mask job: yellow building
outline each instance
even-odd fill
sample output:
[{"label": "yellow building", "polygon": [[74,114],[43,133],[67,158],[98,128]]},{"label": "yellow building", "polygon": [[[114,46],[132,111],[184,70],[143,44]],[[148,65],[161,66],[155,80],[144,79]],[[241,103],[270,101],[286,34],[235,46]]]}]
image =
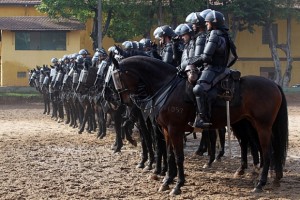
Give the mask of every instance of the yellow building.
[{"label": "yellow building", "polygon": [[74,20],[62,20],[58,21],[50,18],[38,12],[34,6],[40,3],[40,0],[4,0],[0,2],[0,46],[0,86],[28,86],[28,71],[38,65],[49,64],[52,57],[60,58],[64,55],[79,52],[80,49],[85,48],[91,50],[92,43],[86,33],[92,28],[88,24],[86,25]]},{"label": "yellow building", "polygon": [[[274,78],[274,65],[269,47],[267,31],[262,27],[255,26],[255,33],[249,33],[248,31],[238,32],[235,42],[237,49],[239,59],[233,68],[237,69],[242,72],[242,75],[256,75],[263,76],[269,78]],[[291,55],[293,59],[293,64],[292,75],[290,85],[291,86],[297,83],[300,83],[300,44],[300,35],[298,34],[300,30],[300,24],[295,20],[292,21],[291,40]],[[278,20],[273,24],[273,28],[275,39],[277,40],[277,44],[285,44],[287,40],[287,25],[285,20]],[[283,51],[278,49],[282,71],[282,75],[285,71],[286,67],[286,56]]]}]

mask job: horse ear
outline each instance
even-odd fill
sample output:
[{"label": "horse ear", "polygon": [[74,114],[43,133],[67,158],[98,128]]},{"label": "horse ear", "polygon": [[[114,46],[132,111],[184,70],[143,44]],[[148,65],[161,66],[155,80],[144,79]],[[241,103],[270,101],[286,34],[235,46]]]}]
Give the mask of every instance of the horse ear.
[{"label": "horse ear", "polygon": [[41,69],[40,66],[36,66],[36,67],[39,71]]}]

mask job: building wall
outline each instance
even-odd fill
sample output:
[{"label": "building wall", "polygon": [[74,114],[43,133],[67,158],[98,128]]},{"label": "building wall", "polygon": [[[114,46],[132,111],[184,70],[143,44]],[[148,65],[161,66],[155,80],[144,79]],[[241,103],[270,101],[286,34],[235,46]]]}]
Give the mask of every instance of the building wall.
[{"label": "building wall", "polygon": [[[2,53],[1,66],[1,86],[28,86],[28,74],[27,76],[28,71],[38,66],[42,66],[44,64],[50,65],[51,58],[54,57],[60,58],[66,54],[71,54],[77,51],[80,47],[80,31],[76,31],[68,32],[67,37],[66,51],[36,51],[32,50],[28,51],[19,50],[15,51],[15,39],[14,32],[8,31],[3,31],[2,38],[2,47],[5,47]],[[17,78],[18,72],[26,72],[26,77],[21,78]]]},{"label": "building wall", "polygon": [[[1,39],[0,44],[0,86],[28,86],[28,71],[34,68],[38,65],[42,65],[45,64],[50,65],[50,61],[52,57],[62,58],[64,54],[69,54],[78,53],[80,49],[84,48],[88,49],[93,54],[92,47],[92,42],[89,36],[92,29],[92,24],[88,21],[86,25],[86,30],[78,31],[71,31],[67,33],[67,42],[66,51],[16,51],[14,42],[15,42],[14,32],[8,31],[2,31],[2,36],[0,32]],[[44,16],[45,14],[40,13],[32,6],[27,7],[23,6],[0,6],[0,17],[23,16]],[[22,78],[17,77],[18,72],[26,72],[26,77]]]},{"label": "building wall", "polygon": [[0,17],[18,16],[39,16],[44,15],[42,16],[46,15],[39,12],[34,8],[36,7],[30,6],[27,7],[23,6],[0,6]]},{"label": "building wall", "polygon": [[[249,33],[248,31],[238,32],[235,42],[239,58],[238,62],[231,68],[239,70],[242,72],[242,75],[262,75],[261,70],[262,67],[267,67],[274,68],[274,64],[272,59],[270,50],[268,45],[262,44],[262,27],[255,26],[255,33]],[[292,80],[291,78],[290,86],[300,82],[300,76],[297,75],[300,74],[300,35],[298,34],[300,30],[300,25],[295,19],[292,23],[291,40],[291,51],[293,59]],[[281,20],[276,22],[278,25],[278,44],[286,43],[287,38],[286,27],[286,20]],[[286,67],[286,57],[283,51],[278,49],[279,56],[281,60],[282,75],[285,71]]]}]

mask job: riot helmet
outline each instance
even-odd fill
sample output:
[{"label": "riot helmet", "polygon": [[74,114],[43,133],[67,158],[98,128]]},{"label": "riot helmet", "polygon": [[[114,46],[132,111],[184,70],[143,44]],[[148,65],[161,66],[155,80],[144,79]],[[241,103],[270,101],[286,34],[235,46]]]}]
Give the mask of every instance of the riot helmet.
[{"label": "riot helmet", "polygon": [[136,41],[133,41],[134,49],[141,50],[143,50],[143,46],[140,42]]},{"label": "riot helmet", "polygon": [[220,12],[219,11],[211,10],[212,11],[208,12],[205,18],[206,23],[207,22],[212,22],[210,23],[218,29],[224,29],[226,28],[225,23],[225,19],[224,15]]},{"label": "riot helmet", "polygon": [[55,64],[58,63],[58,59],[56,58],[52,58],[51,61],[51,63]]},{"label": "riot helmet", "polygon": [[79,64],[83,64],[84,60],[83,56],[82,55],[78,55],[76,58],[76,62]]},{"label": "riot helmet", "polygon": [[122,43],[123,48],[126,50],[134,49],[134,45],[133,42],[129,41],[126,41]]},{"label": "riot helmet", "polygon": [[79,52],[79,54],[83,56],[84,55],[89,55],[89,52],[85,49],[81,49]]},{"label": "riot helmet", "polygon": [[199,26],[201,25],[205,25],[205,21],[203,17],[200,14],[200,12],[194,12],[190,13],[186,18],[185,20],[188,24],[189,23],[195,24]]},{"label": "riot helmet", "polygon": [[156,39],[160,39],[164,36],[167,36],[172,38],[173,37],[176,35],[172,29],[169,25],[163,25],[165,26],[161,26],[155,29],[153,34]]},{"label": "riot helmet", "polygon": [[94,56],[92,57],[92,61],[93,63],[98,61],[99,60],[99,56],[97,54],[96,56],[97,51]]},{"label": "riot helmet", "polygon": [[116,46],[112,46],[108,48],[108,52],[111,52],[115,54],[118,54],[118,50],[117,50]]},{"label": "riot helmet", "polygon": [[144,48],[151,47],[151,40],[147,38],[144,38],[140,40],[139,43],[141,43],[143,47]]},{"label": "riot helmet", "polygon": [[107,54],[105,50],[106,49],[100,48],[99,50],[98,48],[95,54],[98,53],[98,56],[105,57],[107,56]]},{"label": "riot helmet", "polygon": [[181,24],[176,27],[175,32],[176,34],[181,36],[188,33],[191,34],[195,33],[194,32],[192,26],[192,24],[188,23],[183,23],[185,24]]}]

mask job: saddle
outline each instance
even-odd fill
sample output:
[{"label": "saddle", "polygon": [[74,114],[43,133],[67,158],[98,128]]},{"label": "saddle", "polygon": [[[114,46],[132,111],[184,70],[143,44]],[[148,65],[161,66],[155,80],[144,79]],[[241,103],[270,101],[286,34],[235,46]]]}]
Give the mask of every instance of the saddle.
[{"label": "saddle", "polygon": [[230,70],[228,74],[222,79],[210,90],[209,89],[208,96],[212,97],[212,102],[211,102],[213,106],[217,106],[222,107],[226,106],[226,101],[230,101],[230,106],[239,106],[241,103],[241,99],[239,87],[239,83],[241,75],[242,74],[238,71],[234,70]]}]

